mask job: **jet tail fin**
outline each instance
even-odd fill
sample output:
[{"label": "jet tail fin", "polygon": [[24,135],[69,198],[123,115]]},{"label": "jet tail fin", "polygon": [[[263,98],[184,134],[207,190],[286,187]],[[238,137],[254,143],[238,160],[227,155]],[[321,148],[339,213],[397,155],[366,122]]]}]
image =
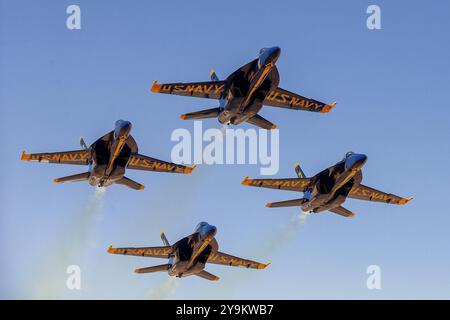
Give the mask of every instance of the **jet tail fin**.
[{"label": "jet tail fin", "polygon": [[83,173],[72,175],[54,179],[53,181],[56,183],[73,182],[77,182],[84,181],[88,180],[90,176],[90,172],[87,172]]},{"label": "jet tail fin", "polygon": [[218,117],[221,111],[221,110],[220,106],[216,108],[208,109],[189,113],[180,115],[180,118],[184,120],[191,119],[197,119],[214,118]]},{"label": "jet tail fin", "polygon": [[338,206],[338,207],[330,209],[328,210],[339,215],[346,217],[352,217],[356,214],[353,212],[352,212],[341,206]]},{"label": "jet tail fin", "polygon": [[204,270],[200,271],[202,272],[195,274],[198,276],[204,279],[212,281],[218,281],[220,279],[219,277],[212,274]]},{"label": "jet tail fin", "polygon": [[210,77],[212,81],[220,81],[219,77],[216,75],[218,74],[216,74],[214,69],[211,69],[210,72]]},{"label": "jet tail fin", "polygon": [[163,231],[162,230],[160,235],[162,240],[162,241],[165,246],[170,246],[170,244],[168,240]]},{"label": "jet tail fin", "polygon": [[83,148],[81,149],[87,150],[88,148],[85,142],[83,137],[81,135],[80,140],[80,146]]},{"label": "jet tail fin", "polygon": [[307,178],[300,166],[299,163],[296,163],[294,166],[296,173],[299,178]]},{"label": "jet tail fin", "polygon": [[123,177],[119,180],[115,182],[118,184],[123,185],[136,190],[142,190],[146,187],[145,186],[134,181],[126,177]]},{"label": "jet tail fin", "polygon": [[307,200],[303,199],[292,199],[294,200],[289,200],[277,202],[269,203],[266,204],[266,207],[299,207]]},{"label": "jet tail fin", "polygon": [[248,119],[247,118],[247,122],[251,124],[259,127],[265,129],[269,130],[276,129],[276,125],[257,114],[254,115],[254,116]]},{"label": "jet tail fin", "polygon": [[134,272],[139,273],[151,273],[156,272],[167,271],[170,267],[172,265],[168,264],[162,264],[164,265],[159,265],[150,267],[140,268],[135,269]]}]

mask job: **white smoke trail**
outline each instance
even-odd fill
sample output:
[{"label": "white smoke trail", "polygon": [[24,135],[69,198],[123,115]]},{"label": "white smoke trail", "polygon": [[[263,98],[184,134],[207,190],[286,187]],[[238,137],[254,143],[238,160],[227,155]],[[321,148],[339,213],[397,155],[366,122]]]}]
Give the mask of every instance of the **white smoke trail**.
[{"label": "white smoke trail", "polygon": [[[269,253],[271,259],[280,250],[286,247],[296,237],[307,222],[309,218],[309,214],[302,212],[298,215],[292,216],[288,221],[272,231],[268,234],[263,235],[263,239],[260,239],[255,243],[249,245],[245,251],[252,252],[252,256],[259,257],[255,260],[262,259],[267,259]],[[204,291],[206,295],[205,297],[193,296],[194,299],[198,299],[202,298],[207,299],[229,299],[239,292],[243,285],[246,285],[253,280],[260,281],[261,271],[253,270],[243,270],[241,272],[236,271],[232,278],[221,284],[217,291],[205,289]]]},{"label": "white smoke trail", "polygon": [[75,216],[75,218],[71,225],[72,227],[73,236],[78,237],[71,242],[70,250],[74,256],[81,256],[87,247],[92,247],[95,243],[95,231],[99,222],[101,221],[103,211],[104,199],[106,192],[106,187],[97,187],[94,192],[94,193],[88,200],[84,209],[79,216]]},{"label": "white smoke trail", "polygon": [[167,299],[174,295],[177,289],[181,282],[181,279],[174,277],[170,276],[166,281],[157,287],[152,289],[145,295],[145,299],[148,300],[162,300]]},{"label": "white smoke trail", "polygon": [[30,299],[61,299],[70,292],[66,286],[66,282],[68,275],[66,272],[67,267],[71,265],[77,265],[81,267],[84,258],[87,254],[87,251],[93,247],[95,242],[95,231],[98,223],[101,219],[105,193],[106,188],[96,188],[95,192],[91,196],[88,200],[84,208],[79,212],[75,212],[73,219],[65,229],[66,238],[53,247],[48,254],[43,260],[40,269],[32,279],[36,279],[32,285],[31,295]]},{"label": "white smoke trail", "polygon": [[264,251],[273,253],[277,251],[281,248],[286,245],[286,243],[294,239],[303,226],[307,223],[309,216],[310,215],[306,213],[302,212],[298,215],[292,216],[288,222],[283,224],[276,230],[270,236],[265,246]]}]

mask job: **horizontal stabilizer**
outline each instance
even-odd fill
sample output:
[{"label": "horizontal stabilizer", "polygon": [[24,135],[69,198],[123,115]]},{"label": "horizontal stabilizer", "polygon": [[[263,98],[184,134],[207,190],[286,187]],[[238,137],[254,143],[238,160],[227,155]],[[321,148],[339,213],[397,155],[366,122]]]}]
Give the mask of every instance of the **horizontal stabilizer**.
[{"label": "horizontal stabilizer", "polygon": [[339,215],[346,217],[352,217],[356,214],[348,210],[341,206],[338,206],[338,207],[330,209],[328,210]]},{"label": "horizontal stabilizer", "polygon": [[84,181],[88,180],[90,176],[90,172],[84,172],[86,173],[82,173],[68,176],[54,179],[53,181],[56,183],[73,182],[77,182]]},{"label": "horizontal stabilizer", "polygon": [[266,204],[266,207],[298,207],[302,205],[306,201],[303,199],[292,199],[294,200],[289,200],[277,202],[269,203]]},{"label": "horizontal stabilizer", "polygon": [[248,119],[247,118],[247,122],[258,127],[269,130],[276,129],[276,125],[257,114],[252,117]]},{"label": "horizontal stabilizer", "polygon": [[208,109],[189,113],[180,115],[182,116],[179,117],[184,120],[191,119],[197,119],[214,118],[218,117],[221,111],[221,108],[217,107],[217,108]]},{"label": "horizontal stabilizer", "polygon": [[146,187],[126,177],[124,177],[119,180],[115,182],[118,184],[123,185],[136,190],[142,190]]},{"label": "horizontal stabilizer", "polygon": [[170,268],[170,264],[162,264],[164,265],[159,265],[150,267],[142,268],[138,268],[134,270],[137,273],[150,273],[157,272],[166,271]]},{"label": "horizontal stabilizer", "polygon": [[195,274],[198,276],[204,279],[206,279],[212,281],[218,281],[220,279],[219,277],[212,274],[204,270],[199,273]]}]

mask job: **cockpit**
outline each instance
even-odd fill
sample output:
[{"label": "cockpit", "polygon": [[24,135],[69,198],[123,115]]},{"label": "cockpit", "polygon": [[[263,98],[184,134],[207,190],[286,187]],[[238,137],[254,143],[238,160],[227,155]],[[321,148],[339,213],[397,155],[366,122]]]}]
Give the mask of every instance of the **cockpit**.
[{"label": "cockpit", "polygon": [[196,226],[195,231],[195,232],[199,232],[207,226],[210,225],[206,222],[201,222]]},{"label": "cockpit", "polygon": [[258,69],[260,69],[264,67],[269,63],[274,64],[277,60],[279,56],[281,51],[279,47],[272,47],[270,48],[264,48],[260,50],[258,57]]},{"label": "cockpit", "polygon": [[114,139],[123,138],[127,138],[130,133],[132,125],[131,124],[129,121],[121,120],[117,120],[115,124],[114,133]]},{"label": "cockpit", "polygon": [[347,152],[342,160],[344,161],[350,157],[351,155],[356,154],[352,151],[348,151],[350,152]]},{"label": "cockpit", "polygon": [[362,168],[362,167],[365,163],[367,159],[367,156],[363,154],[360,154],[350,151],[346,153],[346,154],[342,161],[345,163],[346,170],[351,170],[356,171]]}]

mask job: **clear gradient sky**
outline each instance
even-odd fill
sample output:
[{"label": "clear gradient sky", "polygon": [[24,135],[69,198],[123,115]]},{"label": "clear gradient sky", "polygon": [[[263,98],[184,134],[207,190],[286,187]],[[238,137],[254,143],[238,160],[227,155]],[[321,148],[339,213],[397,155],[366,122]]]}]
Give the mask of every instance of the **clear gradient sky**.
[{"label": "clear gradient sky", "polygon": [[[443,1],[216,1],[0,1],[0,138],[1,142],[0,223],[0,298],[174,298],[178,299],[209,298],[282,298],[286,299],[345,298],[450,298],[450,171],[450,115],[449,2]],[[88,144],[112,129],[115,119],[130,119],[141,153],[169,161],[173,143],[169,138],[175,128],[193,129],[193,122],[180,120],[178,114],[216,106],[216,101],[154,94],[148,90],[154,78],[166,82],[208,80],[211,66],[223,78],[255,56],[260,48],[277,45],[283,49],[278,62],[282,88],[328,102],[337,101],[335,109],[327,115],[266,107],[260,113],[280,127],[280,170],[276,177],[294,177],[293,163],[300,161],[306,174],[313,174],[340,160],[348,149],[369,155],[364,170],[364,184],[414,199],[404,207],[350,200],[344,205],[358,214],[350,220],[330,213],[311,216],[301,228],[292,226],[291,219],[300,213],[297,208],[267,209],[264,203],[299,197],[296,193],[243,187],[240,182],[244,176],[259,176],[258,165],[199,166],[191,176],[132,171],[126,174],[147,186],[142,193],[115,185],[99,196],[87,183],[54,185],[53,178],[85,171],[84,167],[27,163],[19,161],[21,151],[38,152],[78,149],[78,138],[82,134]],[[188,233],[203,219],[217,226],[221,251],[273,264],[263,271],[208,265],[207,270],[221,277],[220,282],[209,282],[194,276],[169,283],[165,273],[138,275],[132,269],[164,263],[157,259],[107,255],[107,246],[160,246],[159,230],[163,228],[172,243]],[[70,291],[65,288],[66,265],[78,264],[82,271],[82,291]],[[69,31],[66,27],[66,7],[71,4],[81,5],[82,30]],[[378,4],[382,11],[382,30],[371,31],[366,28],[367,5]],[[382,290],[366,289],[366,267],[373,264],[381,266]],[[206,120],[203,127],[221,127],[215,120]]]}]

